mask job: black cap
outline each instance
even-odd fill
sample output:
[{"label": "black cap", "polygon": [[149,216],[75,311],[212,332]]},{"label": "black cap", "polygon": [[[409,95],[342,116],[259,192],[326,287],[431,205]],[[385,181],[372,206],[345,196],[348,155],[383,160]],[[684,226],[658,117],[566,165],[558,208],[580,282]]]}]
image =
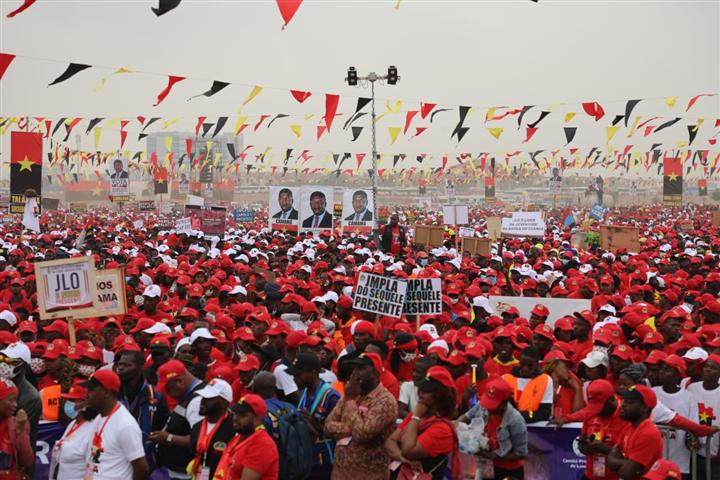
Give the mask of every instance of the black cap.
[{"label": "black cap", "polygon": [[293,376],[304,372],[316,370],[320,371],[322,367],[319,358],[315,354],[309,353],[298,353],[290,366],[287,367],[286,372],[289,375]]}]

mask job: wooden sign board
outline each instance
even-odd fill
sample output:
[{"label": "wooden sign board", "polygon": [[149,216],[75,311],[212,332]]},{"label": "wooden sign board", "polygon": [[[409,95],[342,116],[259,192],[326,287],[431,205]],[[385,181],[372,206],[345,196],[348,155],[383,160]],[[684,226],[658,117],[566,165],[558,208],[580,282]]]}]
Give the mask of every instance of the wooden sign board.
[{"label": "wooden sign board", "polygon": [[442,245],[444,241],[444,226],[415,224],[414,244],[419,245],[437,247]]},{"label": "wooden sign board", "polygon": [[615,251],[620,248],[627,248],[628,251],[638,253],[640,250],[639,235],[639,231],[637,227],[623,226],[600,225],[600,247],[604,250],[611,251]]},{"label": "wooden sign board", "polygon": [[127,312],[126,291],[124,271],[118,268],[112,269],[96,270],[95,275],[96,291],[97,291],[95,307],[99,316],[123,315]]},{"label": "wooden sign board", "polygon": [[491,254],[492,240],[488,238],[462,238],[462,253],[468,252],[472,255],[476,255],[476,254],[488,256]]},{"label": "wooden sign board", "polygon": [[713,210],[712,213],[712,225],[716,227],[720,226],[720,210]]},{"label": "wooden sign board", "polygon": [[501,236],[501,217],[488,217],[486,220],[486,226],[489,238],[493,240],[498,240]]}]

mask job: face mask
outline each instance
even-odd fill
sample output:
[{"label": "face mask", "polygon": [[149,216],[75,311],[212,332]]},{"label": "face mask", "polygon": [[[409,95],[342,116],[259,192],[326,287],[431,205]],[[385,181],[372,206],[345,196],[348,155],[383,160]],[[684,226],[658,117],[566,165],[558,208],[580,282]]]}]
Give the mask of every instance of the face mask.
[{"label": "face mask", "polygon": [[453,304],[457,304],[459,302],[459,298],[454,298],[450,297],[452,305]]},{"label": "face mask", "polygon": [[15,374],[15,367],[10,364],[4,362],[0,362],[0,378],[6,379],[10,379],[14,378]]},{"label": "face mask", "polygon": [[30,366],[31,370],[34,374],[38,375],[44,372],[46,368],[45,360],[42,358],[32,358],[31,361]]},{"label": "face mask", "polygon": [[427,266],[428,262],[428,260],[426,259],[420,259],[419,262],[420,266],[424,267]]},{"label": "face mask", "polygon": [[285,313],[280,316],[281,319],[286,322],[295,321],[301,321],[301,317],[299,314],[291,313]]},{"label": "face mask", "polygon": [[75,419],[76,418],[78,413],[75,407],[75,403],[68,401],[66,401],[63,408],[64,412],[67,417],[71,419]]},{"label": "face mask", "polygon": [[402,362],[407,363],[411,362],[416,359],[417,353],[413,352],[411,353],[400,353],[400,358]]},{"label": "face mask", "polygon": [[604,354],[608,354],[608,349],[609,348],[598,345],[593,345],[592,351],[596,351],[600,352]]},{"label": "face mask", "polygon": [[82,377],[88,378],[94,373],[96,369],[93,366],[89,365],[78,364],[77,366],[78,372]]}]

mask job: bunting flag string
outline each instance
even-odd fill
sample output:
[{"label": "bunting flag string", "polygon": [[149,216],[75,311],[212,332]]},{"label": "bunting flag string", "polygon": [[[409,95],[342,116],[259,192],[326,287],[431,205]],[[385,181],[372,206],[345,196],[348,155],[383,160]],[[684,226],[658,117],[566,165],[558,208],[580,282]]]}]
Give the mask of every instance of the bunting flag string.
[{"label": "bunting flag string", "polygon": [[50,86],[55,85],[67,80],[72,77],[78,73],[91,67],[91,65],[82,64],[76,63],[70,63],[64,72],[54,80],[47,85]]}]

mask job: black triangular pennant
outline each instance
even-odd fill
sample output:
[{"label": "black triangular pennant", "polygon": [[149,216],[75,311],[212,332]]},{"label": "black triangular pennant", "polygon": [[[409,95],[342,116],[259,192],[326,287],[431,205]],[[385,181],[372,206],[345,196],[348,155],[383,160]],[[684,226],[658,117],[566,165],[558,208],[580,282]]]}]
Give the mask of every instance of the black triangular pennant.
[{"label": "black triangular pennant", "polygon": [[211,86],[210,89],[203,93],[191,97],[187,100],[189,101],[200,96],[211,97],[225,88],[229,85],[229,83],[215,80]]},{"label": "black triangular pennant", "polygon": [[103,120],[103,118],[93,118],[88,124],[85,134],[89,134],[91,130]]},{"label": "black triangular pennant", "polygon": [[151,9],[158,17],[163,15],[176,8],[181,2],[181,0],[159,0],[159,7],[151,7]]},{"label": "black triangular pennant", "polygon": [[576,134],[577,128],[578,127],[564,127],[564,131],[566,138],[566,145],[567,145],[572,142]]},{"label": "black triangular pennant", "polygon": [[542,111],[540,115],[536,121],[531,124],[526,125],[529,128],[536,128],[537,125],[551,113],[548,111]]},{"label": "black triangular pennant", "polygon": [[200,136],[204,137],[206,136],[210,129],[214,124],[215,123],[203,123],[202,126],[202,135]]},{"label": "black triangular pennant", "polygon": [[228,117],[224,116],[225,117],[220,117],[218,118],[216,126],[211,138],[215,138],[220,132],[225,125],[228,120]]},{"label": "black triangular pennant", "polygon": [[352,140],[353,142],[357,140],[360,135],[361,134],[364,127],[360,126],[353,126],[352,129]]},{"label": "black triangular pennant", "polygon": [[86,69],[91,68],[91,65],[80,64],[76,63],[70,63],[64,72],[58,77],[49,84],[47,85],[50,86],[55,85],[69,79],[78,73]]},{"label": "black triangular pennant", "polygon": [[625,107],[624,123],[626,128],[628,126],[628,122],[631,114],[633,110],[637,105],[637,104],[643,100],[639,99],[636,99],[634,100],[628,100]]}]

